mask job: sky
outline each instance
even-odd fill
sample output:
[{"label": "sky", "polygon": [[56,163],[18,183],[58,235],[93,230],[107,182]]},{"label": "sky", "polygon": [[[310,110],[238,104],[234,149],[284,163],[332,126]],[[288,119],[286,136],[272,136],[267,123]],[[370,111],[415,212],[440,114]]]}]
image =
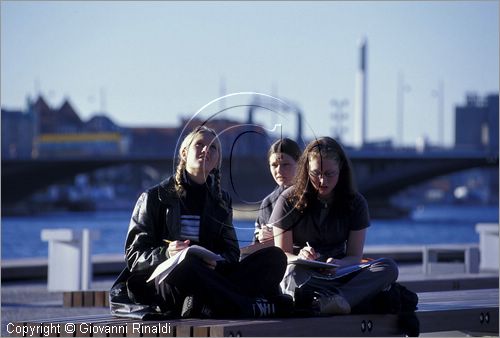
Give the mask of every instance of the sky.
[{"label": "sky", "polygon": [[[244,122],[247,109],[234,107],[252,103],[252,95],[239,93],[256,92],[279,98],[301,109],[304,115],[304,132],[307,137],[334,135],[334,128],[343,129],[342,140],[346,145],[353,142],[356,77],[359,60],[359,42],[364,36],[368,44],[367,67],[367,142],[394,140],[397,144],[414,145],[417,138],[424,137],[432,144],[450,146],[454,141],[454,114],[456,105],[464,105],[467,93],[475,93],[482,97],[499,91],[499,1],[339,1],[303,2],[299,1],[261,2],[156,2],[1,1],[1,107],[8,109],[25,109],[27,100],[42,94],[50,105],[57,109],[67,98],[84,121],[103,111],[116,123],[123,126],[176,126],[200,110],[199,116],[204,117],[226,108],[220,116]],[[255,120],[270,130],[275,123],[281,123],[285,133],[295,137],[296,121],[292,114],[273,108],[256,112]],[[436,93],[441,82],[443,90],[444,135],[439,132],[439,97]],[[404,77],[403,109],[398,107],[398,79]],[[347,115],[342,121],[331,116],[340,109],[331,102],[344,102],[340,110]],[[398,139],[397,115],[403,116],[402,140]],[[235,94],[223,100],[216,99],[225,94]]]}]

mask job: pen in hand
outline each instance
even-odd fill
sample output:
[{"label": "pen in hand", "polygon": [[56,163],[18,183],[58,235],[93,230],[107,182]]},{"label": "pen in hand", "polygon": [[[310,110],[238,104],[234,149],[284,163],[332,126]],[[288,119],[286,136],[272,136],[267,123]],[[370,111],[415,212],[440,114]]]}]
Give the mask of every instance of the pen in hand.
[{"label": "pen in hand", "polygon": [[310,246],[309,242],[306,242],[306,246],[301,250],[301,255],[306,259],[315,260],[317,257],[317,255],[312,247]]},{"label": "pen in hand", "polygon": [[310,255],[312,255],[312,259],[315,260],[319,258],[320,256],[320,254],[316,252],[312,246],[310,245],[308,241],[306,241],[306,247],[310,250],[308,250]]}]

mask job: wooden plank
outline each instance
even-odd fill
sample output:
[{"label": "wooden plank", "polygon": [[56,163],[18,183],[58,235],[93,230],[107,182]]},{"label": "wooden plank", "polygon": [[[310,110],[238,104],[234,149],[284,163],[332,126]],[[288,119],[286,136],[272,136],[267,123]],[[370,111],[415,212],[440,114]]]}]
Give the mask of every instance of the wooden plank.
[{"label": "wooden plank", "polygon": [[158,336],[161,337],[173,337],[178,336],[176,333],[176,326],[170,321],[166,323],[164,323],[164,324],[159,332]]},{"label": "wooden plank", "polygon": [[97,337],[128,337],[128,323],[107,323],[92,323],[90,330],[92,334],[92,336]]},{"label": "wooden plank", "polygon": [[83,294],[83,302],[82,306],[85,307],[93,307],[94,305],[94,291],[84,291]]},{"label": "wooden plank", "polygon": [[[127,323],[127,337],[140,337],[144,336],[144,334],[142,332],[142,328],[143,324],[137,323]],[[151,335],[145,335],[147,336],[149,337]]]},{"label": "wooden plank", "polygon": [[142,336],[146,337],[170,336],[169,337],[173,336],[173,332],[170,323],[161,322],[163,323],[159,323],[142,325],[141,330],[141,332]]},{"label": "wooden plank", "polygon": [[383,336],[402,335],[397,328],[397,315],[340,315],[338,316],[302,318],[296,318],[284,320],[251,321],[241,322],[224,326],[224,336],[340,336],[344,337],[351,336]]},{"label": "wooden plank", "polygon": [[[167,336],[271,336],[378,336],[401,335],[397,328],[397,315],[355,315],[301,318],[266,319],[258,320],[251,319],[243,320],[217,319],[182,319],[154,322],[145,322],[123,318],[119,318],[108,315],[93,315],[66,318],[49,319],[25,324],[35,330],[39,327],[40,323],[51,324],[58,324],[71,323],[75,325],[77,336],[102,336],[103,328],[111,326],[124,327],[127,335],[136,336],[130,329],[135,324],[140,325],[139,335]],[[461,331],[498,333],[498,288],[494,289],[432,292],[419,293],[420,301],[417,313],[421,326],[421,332],[454,331]],[[123,331],[115,330],[108,335],[123,336]],[[15,323],[18,327],[23,328],[25,323]],[[168,327],[161,332],[157,327]]]},{"label": "wooden plank", "polygon": [[220,326],[219,326],[211,325],[213,326],[209,326],[209,335],[207,336],[214,337],[223,337],[224,335],[224,327]]},{"label": "wooden plank", "polygon": [[192,337],[209,337],[209,328],[205,326],[194,326],[192,332]]},{"label": "wooden plank", "polygon": [[468,290],[435,292],[429,292],[419,293],[419,310],[424,309],[430,305],[434,305],[439,304],[448,306],[452,309],[482,307],[486,306],[491,307],[498,307],[499,292],[497,287],[497,289]]},{"label": "wooden plank", "polygon": [[444,291],[463,290],[484,289],[497,288],[499,284],[498,276],[495,277],[491,276],[490,277],[468,278],[457,278],[435,279],[401,281],[400,284],[417,293],[425,292]]},{"label": "wooden plank", "polygon": [[498,307],[494,308],[474,309],[447,310],[438,312],[439,314],[429,311],[416,312],[420,322],[420,328],[421,332],[433,332],[454,330],[463,331],[489,332],[498,334],[499,330],[499,323],[498,319],[499,315]]},{"label": "wooden plank", "polygon": [[61,325],[61,331],[59,336],[62,337],[75,337],[76,332],[68,332],[68,331],[64,325]]},{"label": "wooden plank", "polygon": [[99,307],[103,307],[105,306],[105,302],[106,292],[104,291],[95,291],[94,294],[94,306]]},{"label": "wooden plank", "polygon": [[65,330],[64,329],[64,326],[62,326],[62,329],[60,324],[47,323],[42,323],[43,329],[42,337],[56,337],[60,336],[60,334],[61,330]]},{"label": "wooden plank", "polygon": [[[109,329],[109,331],[104,333],[106,333],[108,337],[127,337],[128,332],[127,329],[127,324],[108,324],[107,326]],[[98,336],[103,336],[102,333],[98,333],[97,337]],[[94,332],[94,336],[96,336],[95,334]]]},{"label": "wooden plank", "polygon": [[72,302],[72,306],[75,307],[82,307],[83,305],[83,293],[80,291],[76,291],[72,293],[73,298]]},{"label": "wooden plank", "polygon": [[64,292],[63,293],[63,307],[72,307],[72,292],[66,292],[68,291]]},{"label": "wooden plank", "polygon": [[80,323],[76,323],[75,326],[76,330],[75,331],[75,337],[91,337],[92,335],[92,325],[94,324],[87,322],[82,322]]},{"label": "wooden plank", "polygon": [[136,322],[127,324],[127,337],[159,337],[157,336],[166,337],[172,337],[174,332],[174,328],[170,322],[163,322],[151,322],[153,323],[145,322]]},{"label": "wooden plank", "polygon": [[178,337],[192,337],[193,335],[193,327],[189,325],[178,325],[177,327],[176,325],[175,336]]},{"label": "wooden plank", "polygon": [[[449,291],[458,290],[484,289],[491,288],[498,288],[499,282],[498,276],[491,276],[471,278],[469,277],[460,276],[456,278],[451,278],[439,279],[431,278],[420,280],[415,280],[401,281],[400,284],[415,292]],[[73,305],[74,298],[78,298],[80,294],[84,294],[91,293],[94,297],[93,301],[85,300],[85,295],[82,301],[82,305],[86,306],[109,307],[109,291],[102,290],[84,291],[77,291],[63,292],[63,306],[68,307],[74,306]]]},{"label": "wooden plank", "polygon": [[26,336],[35,337],[42,337],[43,335],[43,326],[41,323],[35,322],[29,322],[23,327],[28,331],[24,331],[27,332]]}]

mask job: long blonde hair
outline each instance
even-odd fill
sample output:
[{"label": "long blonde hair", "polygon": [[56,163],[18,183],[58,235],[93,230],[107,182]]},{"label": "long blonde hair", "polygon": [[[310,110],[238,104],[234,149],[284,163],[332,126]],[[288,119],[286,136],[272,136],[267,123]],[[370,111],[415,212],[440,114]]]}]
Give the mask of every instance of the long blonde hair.
[{"label": "long blonde hair", "polygon": [[215,168],[211,170],[210,174],[214,177],[216,193],[216,197],[220,200],[222,200],[222,196],[220,184],[220,170],[222,162],[221,145],[220,141],[217,134],[215,130],[208,127],[204,125],[200,125],[191,131],[183,140],[179,148],[178,157],[178,163],[176,168],[176,172],[174,177],[175,185],[175,190],[180,194],[184,192],[184,188],[182,182],[183,173],[186,167],[186,161],[181,154],[183,150],[189,148],[195,137],[197,135],[201,133],[211,133],[214,137],[213,142],[216,146],[218,154],[218,162]]}]

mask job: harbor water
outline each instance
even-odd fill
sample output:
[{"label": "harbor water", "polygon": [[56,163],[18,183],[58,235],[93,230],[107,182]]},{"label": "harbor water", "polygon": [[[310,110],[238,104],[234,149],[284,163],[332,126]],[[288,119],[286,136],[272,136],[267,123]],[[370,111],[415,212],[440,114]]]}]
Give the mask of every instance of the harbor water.
[{"label": "harbor water", "polygon": [[[106,212],[54,213],[32,216],[2,217],[2,259],[9,259],[35,257],[47,257],[48,243],[41,240],[40,235],[42,229],[57,228],[66,228],[79,229],[86,228],[100,230],[100,239],[93,242],[92,254],[109,254],[124,253],[124,243],[131,212],[127,211]],[[372,219],[367,235],[366,245],[418,244],[475,243],[479,242],[479,237],[475,230],[475,224],[482,222],[493,222],[498,223],[498,206],[463,206],[450,205],[446,206],[433,206],[417,208],[407,219],[387,220]],[[248,245],[251,241],[254,225],[252,220],[235,220],[234,225],[236,229],[240,246]]]}]

